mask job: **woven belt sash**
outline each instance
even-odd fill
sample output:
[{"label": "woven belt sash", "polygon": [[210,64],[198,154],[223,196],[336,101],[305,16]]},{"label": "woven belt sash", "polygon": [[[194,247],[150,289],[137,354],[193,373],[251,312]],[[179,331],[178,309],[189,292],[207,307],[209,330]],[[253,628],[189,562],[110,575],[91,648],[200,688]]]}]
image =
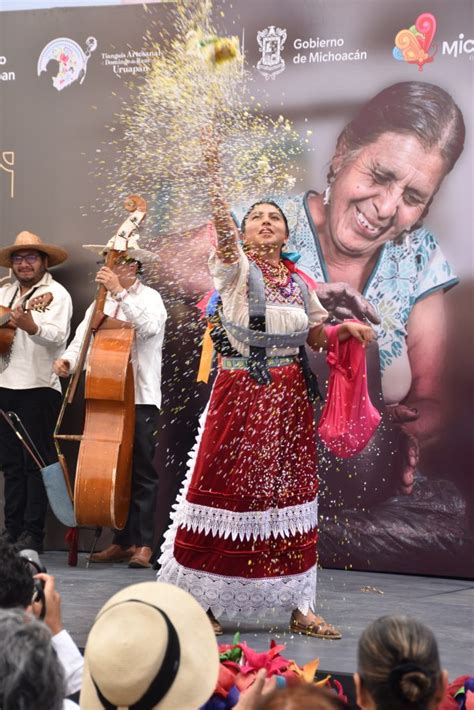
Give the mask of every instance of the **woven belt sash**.
[{"label": "woven belt sash", "polygon": [[[229,370],[244,370],[248,369],[249,357],[222,357],[220,365],[222,369]],[[298,356],[271,356],[266,358],[267,366],[270,367],[279,367],[299,362]]]}]

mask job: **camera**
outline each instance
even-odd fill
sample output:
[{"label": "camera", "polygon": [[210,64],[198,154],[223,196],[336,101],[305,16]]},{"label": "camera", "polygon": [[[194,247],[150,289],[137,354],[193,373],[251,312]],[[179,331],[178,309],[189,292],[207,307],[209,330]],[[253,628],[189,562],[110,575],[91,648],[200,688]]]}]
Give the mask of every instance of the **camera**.
[{"label": "camera", "polygon": [[18,555],[23,561],[33,577],[34,589],[32,599],[32,603],[41,602],[41,611],[39,617],[40,619],[44,619],[46,612],[46,604],[44,592],[44,581],[40,579],[35,579],[34,576],[39,573],[47,573],[47,569],[42,563],[38,554],[35,550],[25,549],[18,552]]}]

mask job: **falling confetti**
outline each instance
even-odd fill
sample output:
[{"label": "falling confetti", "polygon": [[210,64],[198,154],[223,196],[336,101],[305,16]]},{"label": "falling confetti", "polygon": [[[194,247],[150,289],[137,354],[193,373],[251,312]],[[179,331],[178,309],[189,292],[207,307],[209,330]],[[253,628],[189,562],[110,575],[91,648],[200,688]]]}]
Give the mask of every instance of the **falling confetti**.
[{"label": "falling confetti", "polygon": [[384,592],[378,588],[371,586],[362,586],[360,590],[361,592],[370,593],[375,593],[383,596]]},{"label": "falling confetti", "polygon": [[172,31],[163,24],[159,31],[154,29],[144,40],[152,58],[149,72],[132,88],[132,99],[124,103],[109,131],[108,153],[114,158],[100,163],[95,160],[94,171],[105,185],[97,205],[102,214],[113,213],[124,197],[131,192],[141,194],[149,200],[148,223],[157,238],[159,234],[181,233],[204,224],[210,218],[209,185],[202,159],[201,138],[202,127],[211,125],[219,142],[225,195],[232,204],[246,204],[265,194],[287,194],[299,177],[298,156],[306,147],[290,121],[281,116],[274,119],[264,113],[260,104],[250,93],[251,76],[246,68],[237,37],[220,36],[211,21],[212,3],[205,1],[190,3],[183,0],[173,6]]}]

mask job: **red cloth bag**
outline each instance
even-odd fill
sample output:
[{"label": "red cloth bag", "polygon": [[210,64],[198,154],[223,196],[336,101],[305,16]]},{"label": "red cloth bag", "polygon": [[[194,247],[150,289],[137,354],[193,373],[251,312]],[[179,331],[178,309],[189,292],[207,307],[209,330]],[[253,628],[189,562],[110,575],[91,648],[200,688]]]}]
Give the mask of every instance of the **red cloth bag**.
[{"label": "red cloth bag", "polygon": [[327,361],[330,367],[330,377],[326,403],[318,427],[318,434],[329,450],[338,457],[348,458],[362,451],[370,440],[382,417],[370,400],[367,385],[365,350],[362,344],[352,337],[340,344],[338,337],[338,326],[327,326],[328,348]]}]

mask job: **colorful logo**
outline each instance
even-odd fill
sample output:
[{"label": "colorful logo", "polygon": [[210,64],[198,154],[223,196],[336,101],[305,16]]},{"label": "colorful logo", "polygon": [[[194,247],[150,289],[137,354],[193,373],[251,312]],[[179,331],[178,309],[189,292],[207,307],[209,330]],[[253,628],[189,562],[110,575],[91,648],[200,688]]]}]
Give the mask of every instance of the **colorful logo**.
[{"label": "colorful logo", "polygon": [[395,46],[392,51],[393,56],[396,60],[418,65],[419,71],[422,71],[424,65],[433,62],[437,49],[435,44],[432,46],[433,39],[436,31],[436,19],[434,15],[430,13],[422,13],[416,20],[415,24],[408,29],[403,29],[398,32],[395,38]]},{"label": "colorful logo", "polygon": [[273,79],[285,69],[285,62],[281,56],[287,36],[286,29],[282,29],[274,26],[269,27],[257,33],[257,39],[259,46],[259,50],[262,56],[257,65],[257,69],[265,79]]},{"label": "colorful logo", "polygon": [[86,74],[88,61],[92,52],[97,48],[97,41],[95,37],[89,37],[86,41],[86,50],[84,51],[75,41],[68,38],[60,38],[53,40],[46,45],[42,51],[38,60],[37,69],[38,76],[45,72],[50,75],[53,86],[60,91],[77,81],[82,84]]}]

